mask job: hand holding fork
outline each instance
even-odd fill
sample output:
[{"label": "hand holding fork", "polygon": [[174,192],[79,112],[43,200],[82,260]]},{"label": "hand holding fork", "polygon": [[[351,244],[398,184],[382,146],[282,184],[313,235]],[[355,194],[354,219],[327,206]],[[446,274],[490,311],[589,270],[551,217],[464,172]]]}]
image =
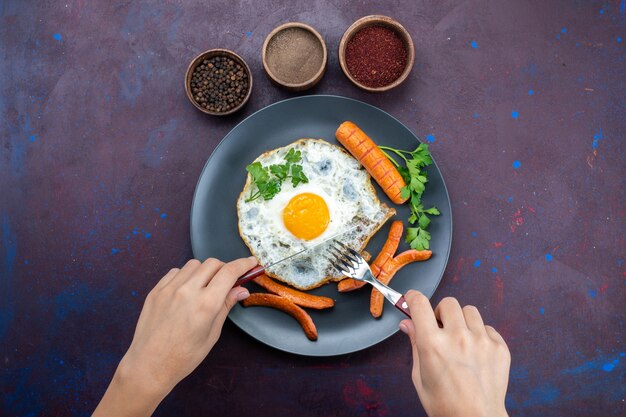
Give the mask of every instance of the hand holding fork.
[{"label": "hand holding fork", "polygon": [[372,285],[383,294],[385,298],[408,317],[411,318],[408,306],[403,295],[377,280],[372,273],[368,264],[359,253],[338,241],[334,240],[330,242],[330,247],[328,250],[332,257],[331,261],[334,267],[344,275],[353,279],[366,282]]}]

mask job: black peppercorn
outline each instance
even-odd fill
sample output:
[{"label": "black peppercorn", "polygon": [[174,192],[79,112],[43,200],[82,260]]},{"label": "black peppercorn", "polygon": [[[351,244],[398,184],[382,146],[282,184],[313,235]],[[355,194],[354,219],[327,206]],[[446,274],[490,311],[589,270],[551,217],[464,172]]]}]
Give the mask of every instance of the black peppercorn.
[{"label": "black peppercorn", "polygon": [[213,112],[222,112],[230,110],[238,106],[245,99],[248,88],[248,77],[242,65],[232,59],[217,56],[203,60],[193,71],[190,83],[193,99],[202,107]]}]

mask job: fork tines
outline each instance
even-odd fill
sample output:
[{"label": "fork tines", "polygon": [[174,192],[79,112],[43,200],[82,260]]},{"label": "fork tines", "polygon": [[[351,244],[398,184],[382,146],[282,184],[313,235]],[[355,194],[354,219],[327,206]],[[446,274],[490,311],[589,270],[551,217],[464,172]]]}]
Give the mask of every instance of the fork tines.
[{"label": "fork tines", "polygon": [[336,240],[332,240],[328,251],[331,256],[331,264],[339,271],[345,275],[352,275],[363,261],[363,258],[357,252],[346,245]]}]

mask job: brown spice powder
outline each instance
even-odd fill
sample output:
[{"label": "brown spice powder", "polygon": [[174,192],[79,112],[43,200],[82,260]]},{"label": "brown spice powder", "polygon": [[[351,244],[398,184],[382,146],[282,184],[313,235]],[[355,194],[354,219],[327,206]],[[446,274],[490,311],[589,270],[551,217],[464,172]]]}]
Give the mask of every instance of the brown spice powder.
[{"label": "brown spice powder", "polygon": [[323,51],[322,46],[319,40],[315,35],[304,29],[295,27],[282,30],[272,37],[268,44],[266,52],[266,59],[267,65],[271,73],[280,81],[287,84],[300,84],[312,79],[322,66],[323,62]]}]

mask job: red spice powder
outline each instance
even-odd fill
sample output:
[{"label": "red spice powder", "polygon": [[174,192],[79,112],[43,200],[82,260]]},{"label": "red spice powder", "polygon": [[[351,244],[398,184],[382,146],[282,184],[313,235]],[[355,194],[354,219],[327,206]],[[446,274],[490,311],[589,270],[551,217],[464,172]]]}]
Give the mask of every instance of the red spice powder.
[{"label": "red spice powder", "polygon": [[375,88],[385,86],[398,79],[405,69],[407,62],[407,51],[401,38],[391,29],[381,26],[371,26],[359,30],[348,42],[345,55],[348,71],[356,80],[369,87]]}]

